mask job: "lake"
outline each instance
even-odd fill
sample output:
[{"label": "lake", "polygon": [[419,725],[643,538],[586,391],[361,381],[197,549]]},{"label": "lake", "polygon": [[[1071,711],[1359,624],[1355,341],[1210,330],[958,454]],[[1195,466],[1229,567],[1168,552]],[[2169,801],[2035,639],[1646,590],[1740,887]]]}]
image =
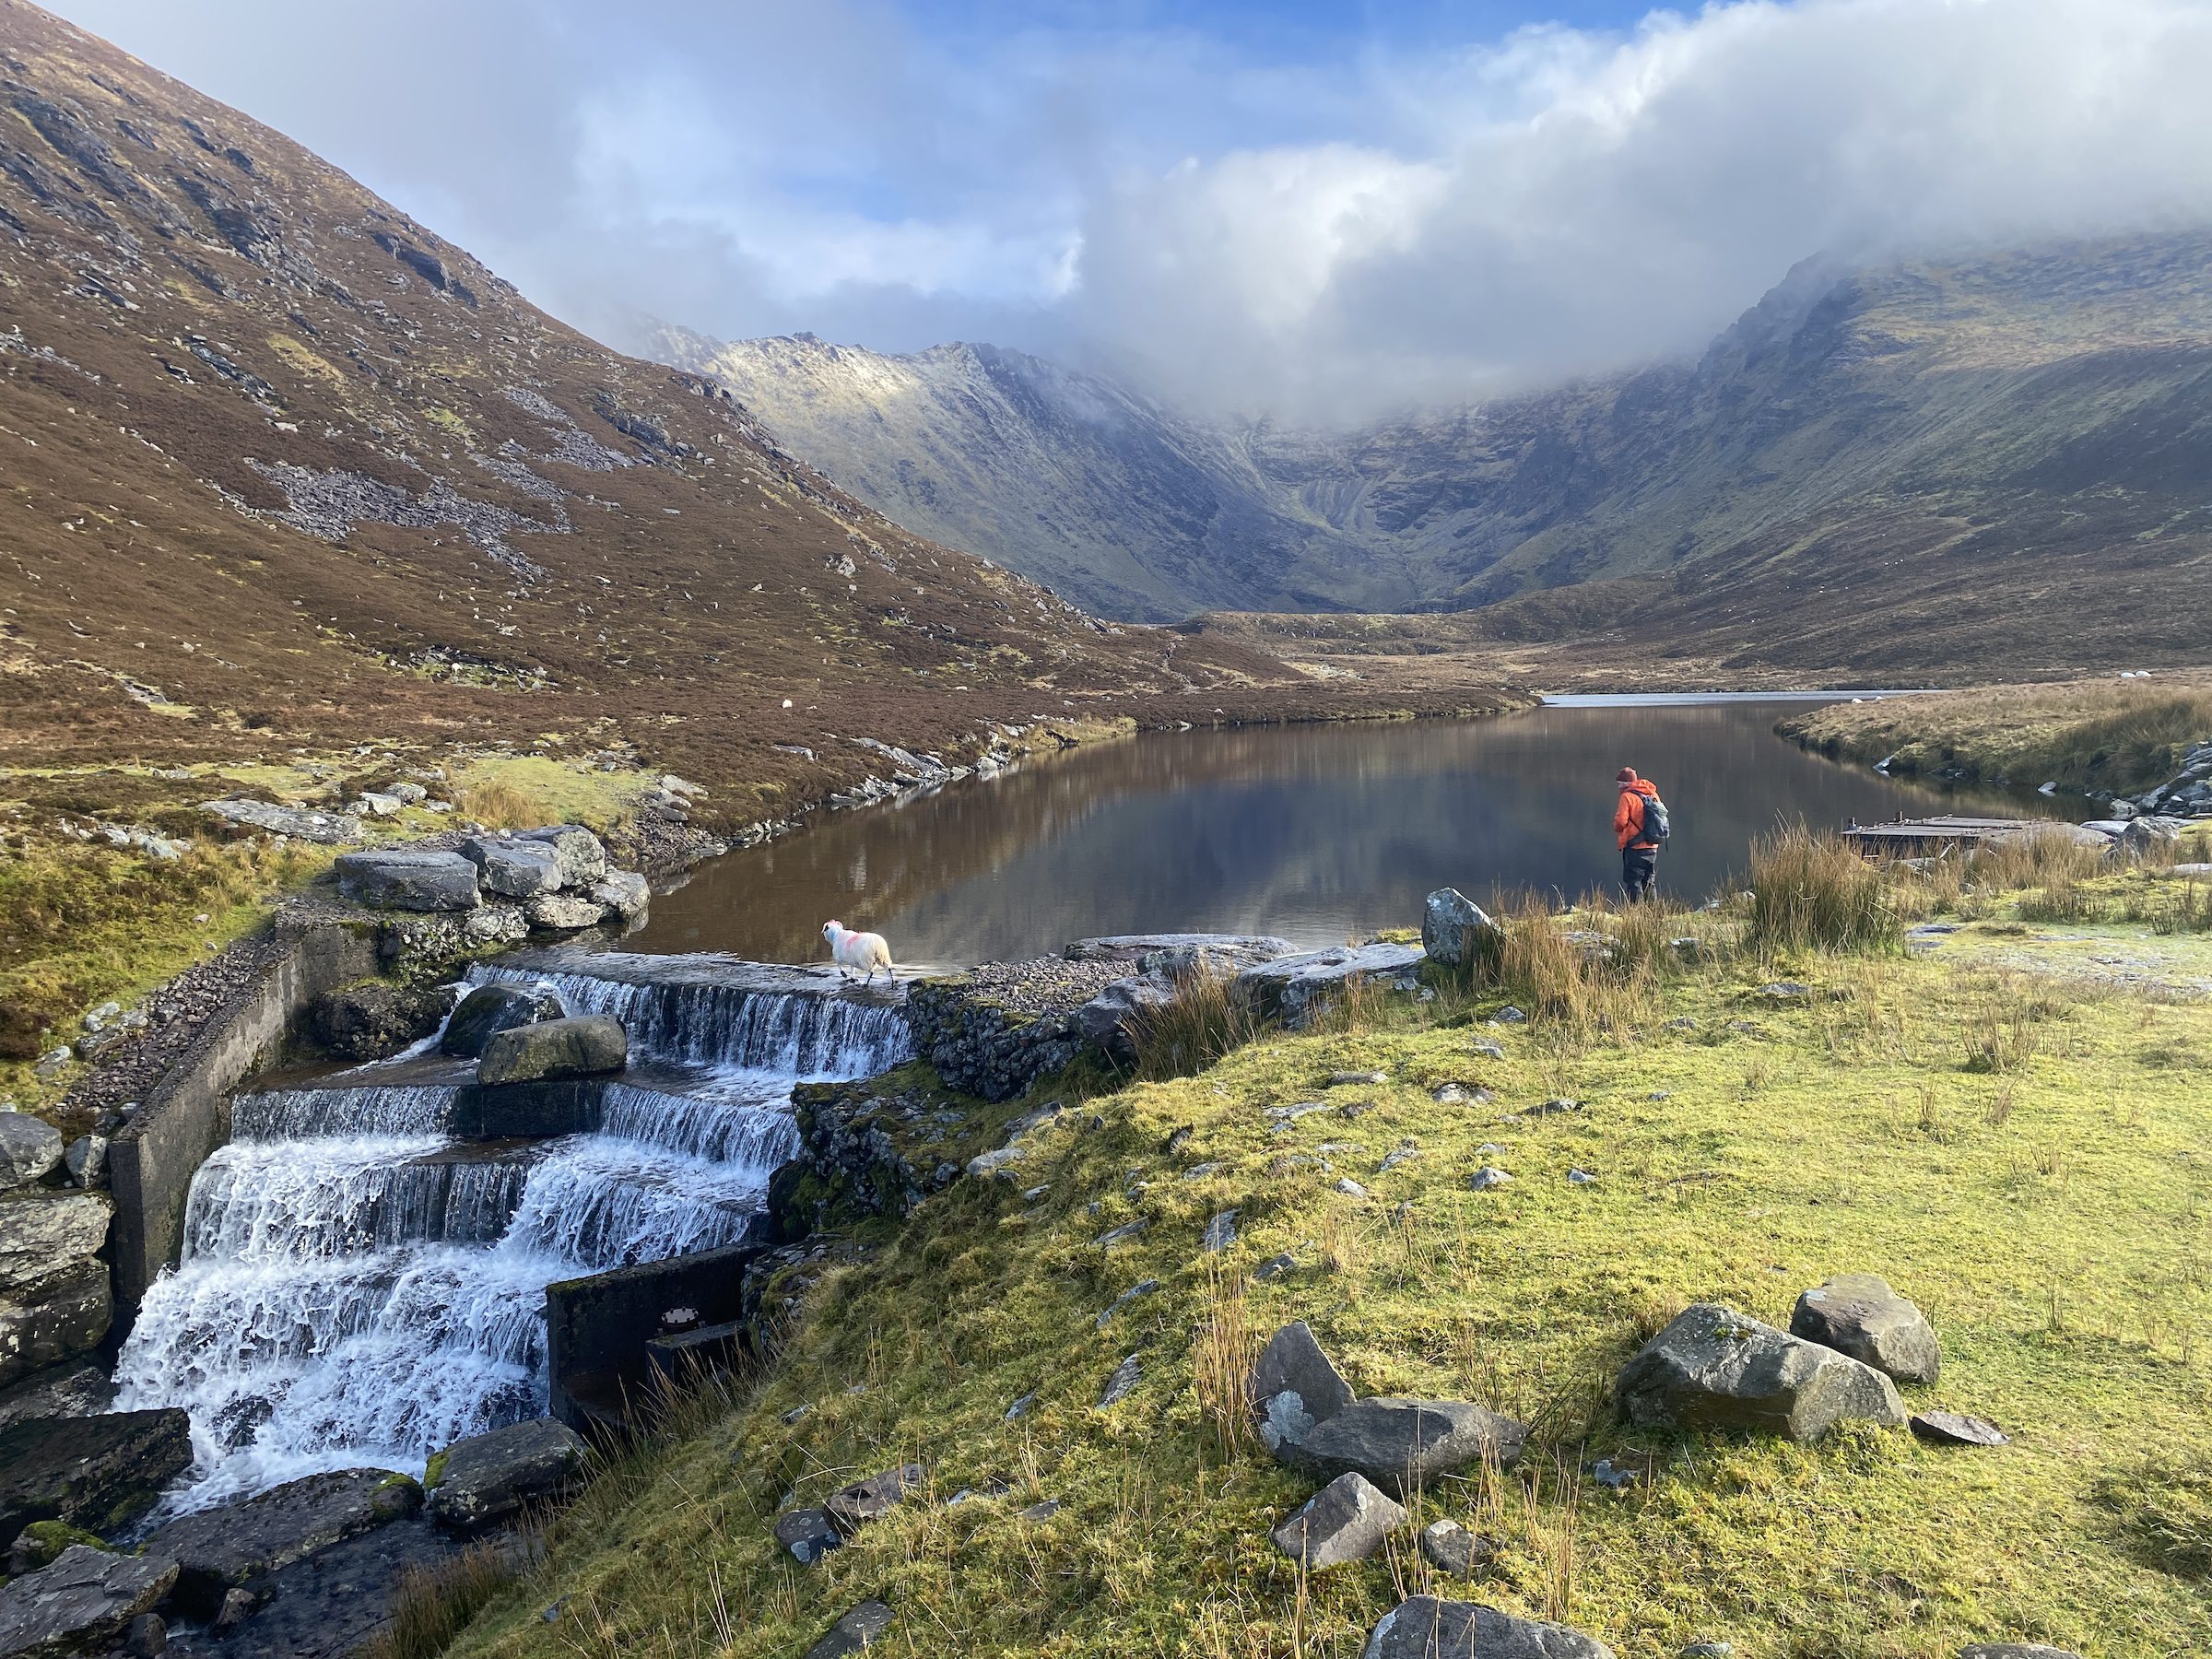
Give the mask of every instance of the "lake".
[{"label": "lake", "polygon": [[1677,696],[1621,700],[1577,698],[1495,720],[1345,724],[1148,734],[1034,761],[1000,776],[818,819],[788,839],[712,860],[653,902],[650,922],[623,948],[651,952],[722,951],[762,960],[820,960],[822,921],[885,933],[901,964],[961,964],[1051,953],[1071,938],[1112,933],[1191,930],[1274,933],[1315,947],[1390,926],[1418,925],[1424,894],[1448,884],[1477,896],[1524,886],[1571,896],[1618,878],[1611,829],[1617,769],[1630,764],[1657,783],[1676,824],[1660,872],[1666,891],[1700,900],[1742,866],[1751,839],[1787,819],[1829,828],[1949,809],[2028,817],[2060,807],[1996,792],[1947,794],[1824,760],[1774,735],[1775,721],[1816,698]]}]

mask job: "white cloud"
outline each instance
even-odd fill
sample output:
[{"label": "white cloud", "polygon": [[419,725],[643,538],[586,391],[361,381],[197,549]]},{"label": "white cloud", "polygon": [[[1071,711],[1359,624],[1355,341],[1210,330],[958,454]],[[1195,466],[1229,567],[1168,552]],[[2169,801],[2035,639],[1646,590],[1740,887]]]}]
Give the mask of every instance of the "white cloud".
[{"label": "white cloud", "polygon": [[1694,349],[1801,258],[1821,249],[1935,248],[2212,216],[2212,5],[2184,0],[1738,0],[1604,34],[1550,26],[1418,54],[1379,38],[1333,59],[1270,60],[1189,26],[1065,29],[933,39],[887,0],[646,0],[618,9],[576,0],[322,0],[308,18],[287,0],[61,0],[72,18],[302,139],[491,262],[551,309],[605,333],[642,311],[726,335],[804,328],[897,350],[959,336],[1103,358],[1177,403],[1344,419]]}]

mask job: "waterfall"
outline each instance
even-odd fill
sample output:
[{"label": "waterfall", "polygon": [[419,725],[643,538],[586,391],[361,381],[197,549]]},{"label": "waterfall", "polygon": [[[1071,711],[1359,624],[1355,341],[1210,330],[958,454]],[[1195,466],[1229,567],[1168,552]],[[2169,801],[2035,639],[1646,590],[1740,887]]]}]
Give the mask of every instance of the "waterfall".
[{"label": "waterfall", "polygon": [[545,1142],[469,1144],[452,1135],[464,1074],[415,1054],[233,1100],[233,1140],[208,1159],[191,1182],[180,1265],[151,1287],[118,1360],[119,1408],[182,1405],[194,1418],[195,1467],[163,1512],[204,1507],[312,1472],[369,1465],[417,1471],[443,1445],[547,1409],[543,1289],[558,1279],[745,1241],[757,1226],[769,1174],[798,1149],[788,1096],[795,1080],[874,1075],[912,1053],[902,1012],[793,972],[729,964],[732,983],[692,959],[664,974],[653,958],[621,957],[602,975],[579,960],[547,975],[524,965],[483,964],[470,971],[474,982],[553,981],[569,1011],[614,1014],[629,1030],[633,1071],[602,1086],[598,1127]]}]

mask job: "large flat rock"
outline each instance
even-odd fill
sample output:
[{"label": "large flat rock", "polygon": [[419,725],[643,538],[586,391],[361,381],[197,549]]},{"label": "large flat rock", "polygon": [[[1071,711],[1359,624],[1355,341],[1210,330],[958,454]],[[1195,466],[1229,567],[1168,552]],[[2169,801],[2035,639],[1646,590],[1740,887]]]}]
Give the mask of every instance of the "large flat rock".
[{"label": "large flat rock", "polygon": [[1293,943],[1276,936],[1209,933],[1159,933],[1091,937],[1072,941],[1062,952],[1070,960],[1127,963],[1136,973],[1159,972],[1177,978],[1201,969],[1226,973],[1296,953]]},{"label": "large flat rock", "polygon": [[1277,1018],[1292,1028],[1303,1027],[1347,994],[1348,988],[1359,983],[1386,990],[1415,990],[1426,954],[1418,945],[1382,943],[1303,953],[1263,963],[1241,971],[1234,981],[1238,994],[1261,1017]]},{"label": "large flat rock", "polygon": [[627,1037],[619,1021],[606,1015],[587,1015],[533,1022],[497,1032],[487,1041],[478,1062],[477,1081],[487,1087],[595,1076],[622,1071],[628,1061]]},{"label": "large flat rock", "polygon": [[28,1658],[102,1651],[115,1643],[134,1618],[159,1606],[177,1576],[176,1562],[155,1555],[123,1556],[80,1545],[69,1547],[49,1566],[12,1581],[0,1590],[0,1654]]},{"label": "large flat rock", "polygon": [[191,1514],[160,1527],[145,1541],[147,1553],[172,1558],[180,1568],[175,1594],[180,1603],[200,1618],[212,1617],[230,1587],[247,1587],[290,1564],[314,1556],[335,1545],[414,1512],[422,1503],[421,1487],[409,1477],[382,1469],[357,1469],[305,1477],[267,1490],[241,1504]]},{"label": "large flat rock", "polygon": [[59,1520],[105,1535],[152,1505],[163,1487],[190,1465],[193,1456],[189,1417],[180,1409],[163,1408],[87,1417],[25,1419],[0,1431],[0,1547],[11,1543],[23,1526],[38,1521]]},{"label": "large flat rock", "polygon": [[453,912],[474,910],[483,903],[477,865],[458,853],[406,849],[379,849],[340,854],[335,862],[341,895],[371,909],[418,912]]},{"label": "large flat rock", "polygon": [[1506,1466],[1516,1461],[1526,1440],[1526,1427],[1473,1402],[1379,1397],[1350,1402],[1308,1430],[1300,1440],[1282,1440],[1275,1449],[1277,1459],[1325,1479],[1355,1471],[1397,1499],[1483,1462],[1488,1454]]}]

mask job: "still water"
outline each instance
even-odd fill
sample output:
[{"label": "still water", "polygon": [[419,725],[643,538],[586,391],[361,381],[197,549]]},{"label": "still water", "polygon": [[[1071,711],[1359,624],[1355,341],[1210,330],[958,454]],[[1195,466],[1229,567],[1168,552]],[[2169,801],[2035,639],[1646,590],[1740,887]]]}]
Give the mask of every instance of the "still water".
[{"label": "still water", "polygon": [[1148,735],[1033,763],[997,779],[827,818],[785,841],[714,860],[653,902],[650,922],[623,948],[656,952],[719,950],[763,960],[819,960],[823,920],[885,933],[901,963],[964,963],[1044,954],[1080,935],[1151,931],[1264,931],[1318,947],[1384,927],[1418,924],[1424,894],[1446,884],[1476,895],[1526,887],[1572,895],[1618,877],[1611,828],[1617,769],[1629,764],[1654,781],[1673,813],[1674,837],[1660,864],[1663,888],[1700,900],[1742,865],[1750,840],[1786,819],[1827,828],[1947,809],[2023,816],[2059,808],[2002,794],[1947,794],[1818,759],[1773,735],[1773,724],[1805,700],[1669,697],[1626,703],[1581,700],[1499,719],[1276,727]]}]

